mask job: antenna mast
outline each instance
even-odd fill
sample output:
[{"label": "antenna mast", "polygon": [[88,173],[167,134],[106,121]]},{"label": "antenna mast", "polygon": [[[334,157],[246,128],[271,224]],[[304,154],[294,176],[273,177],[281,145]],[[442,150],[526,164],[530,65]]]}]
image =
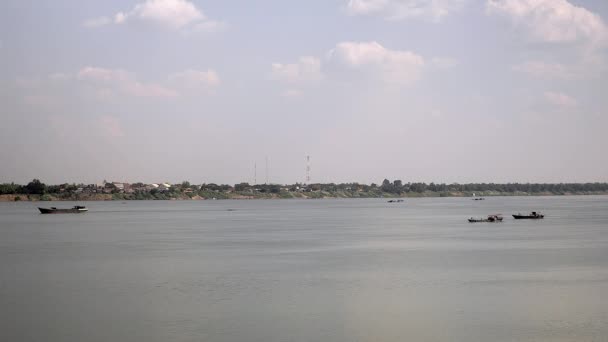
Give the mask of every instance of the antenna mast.
[{"label": "antenna mast", "polygon": [[310,173],[311,169],[310,162],[310,155],[306,156],[306,184],[309,184],[310,182]]}]

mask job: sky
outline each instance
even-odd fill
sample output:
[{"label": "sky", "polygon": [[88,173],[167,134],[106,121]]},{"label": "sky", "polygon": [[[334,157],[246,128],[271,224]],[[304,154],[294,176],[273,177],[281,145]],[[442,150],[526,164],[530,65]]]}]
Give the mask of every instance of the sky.
[{"label": "sky", "polygon": [[25,183],[36,177],[47,183],[120,181],[218,183],[256,182],[289,183],[306,181],[306,156],[310,156],[311,182],[342,182],[379,183],[385,178],[413,182],[608,182],[608,1],[602,0],[222,0],[3,0],[0,4],[0,182]]}]

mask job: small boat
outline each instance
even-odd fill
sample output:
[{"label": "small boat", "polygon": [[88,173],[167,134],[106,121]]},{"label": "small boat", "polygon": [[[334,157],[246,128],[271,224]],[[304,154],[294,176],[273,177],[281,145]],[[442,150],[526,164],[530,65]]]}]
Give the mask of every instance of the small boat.
[{"label": "small boat", "polygon": [[88,211],[88,209],[84,206],[75,206],[72,208],[67,209],[69,208],[60,209],[55,207],[47,208],[38,208],[41,214],[53,214],[74,213],[83,213]]},{"label": "small boat", "polygon": [[490,215],[487,217],[491,217],[495,220],[494,221],[498,222],[502,222],[503,219],[502,214],[492,214],[494,215]]},{"label": "small boat", "polygon": [[481,200],[485,200],[485,198],[481,197],[476,197],[476,195],[477,194],[473,193],[473,198],[471,199],[477,201]]},{"label": "small boat", "polygon": [[527,215],[523,215],[519,213],[517,214],[513,214],[514,219],[543,219],[544,217],[544,215],[539,212],[536,212],[534,211]]},{"label": "small boat", "polygon": [[400,203],[405,201],[402,199],[392,199],[387,202],[389,203]]},{"label": "small boat", "polygon": [[493,215],[488,215],[488,217],[486,218],[474,218],[472,217],[467,220],[471,223],[482,222],[502,222],[503,218],[501,215],[502,214],[491,214]]}]

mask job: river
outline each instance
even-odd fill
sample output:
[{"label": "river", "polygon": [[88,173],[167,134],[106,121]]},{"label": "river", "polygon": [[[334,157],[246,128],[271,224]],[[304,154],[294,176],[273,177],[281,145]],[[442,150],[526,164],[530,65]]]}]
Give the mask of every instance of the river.
[{"label": "river", "polygon": [[[607,341],[608,332],[608,196],[575,196],[571,197],[490,197],[481,202],[465,198],[438,198],[406,199],[404,203],[388,203],[383,199],[81,202],[91,210],[86,214],[39,215],[35,205],[65,207],[76,203],[0,203],[0,341],[85,341],[212,341],[225,342],[322,341],[326,342],[367,341]],[[503,212],[505,219],[503,223],[469,223],[466,218]],[[547,215],[544,220],[513,220],[509,214],[538,210]]]}]

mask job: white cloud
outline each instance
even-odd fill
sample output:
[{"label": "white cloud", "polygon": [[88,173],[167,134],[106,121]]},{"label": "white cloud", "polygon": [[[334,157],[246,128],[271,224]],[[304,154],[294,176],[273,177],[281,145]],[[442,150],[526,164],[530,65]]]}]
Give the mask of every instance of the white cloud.
[{"label": "white cloud", "polygon": [[118,24],[122,24],[126,21],[127,17],[127,16],[125,13],[121,12],[117,13],[116,13],[114,17],[114,23]]},{"label": "white cloud", "polygon": [[333,77],[342,78],[349,80],[363,79],[403,85],[413,83],[419,80],[424,72],[428,70],[436,70],[449,68],[456,65],[458,61],[448,58],[434,58],[427,60],[421,56],[411,51],[393,50],[386,48],[377,42],[341,42],[328,52],[323,60],[310,56],[301,57],[296,63],[286,64],[276,63],[272,64],[271,78],[280,81],[291,84],[289,91],[293,91],[293,84],[301,85],[311,82]]},{"label": "white cloud", "polygon": [[468,0],[349,0],[346,6],[347,12],[353,15],[379,15],[389,20],[399,20],[411,18],[423,18],[438,22],[449,14],[462,8]]},{"label": "white cloud", "polygon": [[157,23],[173,29],[178,29],[190,24],[204,19],[205,18],[202,12],[196,8],[194,4],[186,0],[147,0],[144,2],[136,5],[131,11],[124,13],[125,21],[132,18]]},{"label": "white cloud", "polygon": [[[559,79],[569,79],[589,77],[595,75],[606,67],[605,56],[602,51],[608,43],[608,28],[600,16],[582,7],[576,6],[566,0],[487,0],[487,13],[503,15],[511,19],[516,28],[526,35],[528,41],[543,43],[570,49],[556,56],[569,57],[562,59],[565,63],[538,61],[529,61],[513,67],[514,71],[523,72],[536,77]],[[556,54],[551,54],[551,60],[555,59]]]},{"label": "white cloud", "polygon": [[539,61],[528,61],[518,65],[513,66],[513,70],[516,71],[525,73],[535,77],[543,78],[558,79],[571,79],[575,78],[579,76],[579,72],[575,71],[574,68],[560,63],[554,63]]},{"label": "white cloud", "polygon": [[554,43],[585,43],[594,45],[599,44],[604,44],[608,35],[608,31],[600,16],[582,7],[575,6],[566,0],[487,0],[487,12],[500,14],[510,17],[517,26],[525,27],[533,40]]},{"label": "white cloud", "polygon": [[226,24],[222,22],[208,19],[200,9],[194,4],[187,0],[146,0],[143,2],[135,5],[131,10],[118,12],[113,16],[113,20],[107,17],[101,17],[85,21],[85,26],[92,28],[106,25],[112,22],[115,24],[122,24],[133,21],[149,22],[171,30],[178,30],[186,32],[216,32],[225,28]]},{"label": "white cloud", "polygon": [[271,77],[274,79],[292,83],[317,81],[323,78],[321,71],[321,63],[318,58],[310,56],[304,56],[299,59],[297,63],[288,64],[274,63],[272,65]]},{"label": "white cloud", "polygon": [[94,28],[104,26],[109,24],[113,21],[109,18],[104,16],[101,17],[89,19],[84,21],[83,25],[88,28]]},{"label": "white cloud", "polygon": [[168,77],[169,82],[177,86],[188,88],[201,88],[214,87],[220,85],[220,79],[216,71],[210,69],[206,71],[201,71],[190,69],[184,71],[171,74]]},{"label": "white cloud", "polygon": [[577,106],[578,103],[577,100],[565,94],[558,92],[552,92],[548,91],[544,93],[544,97],[547,102],[553,105],[561,107],[572,107]]},{"label": "white cloud", "polygon": [[119,69],[108,69],[88,66],[83,68],[78,72],[77,77],[79,80],[101,82],[124,81],[132,78],[132,74],[126,71]]},{"label": "white cloud", "polygon": [[114,90],[115,92],[137,97],[147,97],[170,98],[178,96],[178,93],[174,90],[155,83],[142,83],[136,80],[134,74],[121,69],[108,69],[88,66],[80,70],[76,76],[79,81],[88,82],[93,85],[98,87],[104,94],[108,90]]},{"label": "white cloud", "polygon": [[47,99],[54,96],[58,87],[65,87],[70,90],[81,89],[92,94],[94,98],[102,101],[115,100],[121,96],[131,97],[171,99],[180,96],[192,95],[195,90],[211,90],[217,87],[221,81],[217,72],[211,69],[203,71],[190,69],[180,72],[171,73],[162,82],[144,82],[138,79],[134,73],[123,69],[115,69],[90,66],[85,66],[75,73],[65,73],[57,72],[41,78],[28,78],[20,77],[15,80],[16,86],[29,92],[23,96],[27,104],[39,103],[38,104],[50,103]]},{"label": "white cloud", "polygon": [[347,6],[347,10],[352,14],[363,15],[375,13],[383,11],[390,4],[389,0],[349,0]]},{"label": "white cloud", "polygon": [[390,50],[375,42],[342,42],[329,52],[328,57],[328,63],[339,68],[363,73],[380,79],[387,82],[405,84],[414,82],[419,79],[426,64],[425,58],[409,51]]}]

